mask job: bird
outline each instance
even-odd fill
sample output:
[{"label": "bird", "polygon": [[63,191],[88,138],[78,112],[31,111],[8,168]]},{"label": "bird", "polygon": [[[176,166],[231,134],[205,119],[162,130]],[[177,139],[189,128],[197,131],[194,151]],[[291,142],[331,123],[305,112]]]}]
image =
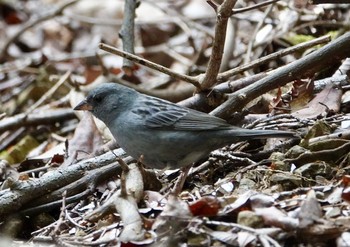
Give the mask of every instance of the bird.
[{"label": "bird", "polygon": [[236,142],[254,139],[261,139],[281,137],[295,138],[295,133],[290,131],[272,130],[256,130],[240,128],[232,125],[223,119],[209,114],[175,104],[166,100],[143,94],[133,89],[117,83],[105,82],[90,91],[84,100],[77,105],[73,110],[86,110],[90,112],[96,117],[104,122],[111,132],[118,145],[129,155],[138,161],[142,156],[142,163],[148,167],[156,169],[176,169],[188,166],[208,156],[210,152]]}]

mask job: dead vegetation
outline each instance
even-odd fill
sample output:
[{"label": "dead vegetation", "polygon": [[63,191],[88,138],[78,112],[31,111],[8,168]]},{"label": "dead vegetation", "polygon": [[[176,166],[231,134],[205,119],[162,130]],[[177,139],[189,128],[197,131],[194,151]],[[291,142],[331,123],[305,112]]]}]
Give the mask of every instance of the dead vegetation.
[{"label": "dead vegetation", "polygon": [[[0,120],[0,162],[1,188],[0,192],[1,244],[45,246],[317,246],[350,246],[349,165],[349,75],[350,35],[349,29],[350,5],[343,1],[300,1],[296,0],[242,1],[229,0],[219,1],[186,0],[178,1],[126,1],[108,0],[99,1],[79,0],[63,1],[34,0],[30,1],[1,2],[0,45],[0,87],[1,97]],[[209,158],[192,166],[182,192],[176,197],[168,193],[181,172],[144,170],[120,148],[104,145],[112,137],[103,124],[87,114],[71,110],[96,85],[108,81],[124,84],[148,94],[162,98],[224,118],[232,124],[257,129],[288,129],[299,133],[301,140],[276,139],[236,143],[208,154]]]}]

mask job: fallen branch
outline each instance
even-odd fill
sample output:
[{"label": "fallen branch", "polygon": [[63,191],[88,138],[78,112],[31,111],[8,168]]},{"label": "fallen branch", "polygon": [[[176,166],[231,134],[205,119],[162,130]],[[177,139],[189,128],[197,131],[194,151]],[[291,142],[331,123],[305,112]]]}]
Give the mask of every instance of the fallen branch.
[{"label": "fallen branch", "polygon": [[262,94],[281,86],[285,85],[293,80],[313,76],[313,74],[327,67],[332,65],[336,62],[350,56],[350,48],[349,44],[350,40],[350,33],[346,33],[337,39],[316,51],[298,60],[278,69],[273,73],[258,81],[230,95],[228,100],[210,113],[213,115],[225,118],[233,114],[234,112],[239,111],[249,102]]},{"label": "fallen branch", "polygon": [[[50,192],[61,188],[78,180],[84,175],[86,171],[92,170],[101,167],[105,166],[115,161],[116,157],[111,151],[104,154],[90,159],[80,161],[73,165],[45,173],[41,178],[25,181],[15,181],[9,178],[7,180],[8,189],[0,191],[0,218],[17,211],[22,208],[25,204]],[[123,155],[125,152],[120,149],[113,152],[119,155]]]},{"label": "fallen branch", "polygon": [[24,126],[30,126],[46,124],[51,124],[75,118],[76,116],[71,108],[64,108],[60,109],[56,109],[34,112],[29,114],[23,113],[18,114],[14,116],[5,118],[0,121],[0,132],[2,132],[13,129],[17,129]]}]

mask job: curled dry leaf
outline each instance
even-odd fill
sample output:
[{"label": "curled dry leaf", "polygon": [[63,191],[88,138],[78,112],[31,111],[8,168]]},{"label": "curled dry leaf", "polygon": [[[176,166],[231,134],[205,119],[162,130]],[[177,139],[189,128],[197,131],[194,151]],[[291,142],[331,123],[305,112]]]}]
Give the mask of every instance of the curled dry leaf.
[{"label": "curled dry leaf", "polygon": [[328,85],[326,88],[316,95],[316,97],[309,102],[304,109],[302,109],[292,113],[292,115],[298,118],[302,119],[311,118],[315,118],[319,116],[325,116],[331,111],[334,113],[340,112],[339,111],[341,103],[342,90],[335,88],[332,87],[332,85]]},{"label": "curled dry leaf", "polygon": [[80,121],[78,125],[75,130],[73,138],[69,140],[68,148],[67,153],[68,153],[68,157],[63,165],[68,165],[74,162],[74,160],[78,160],[84,158],[86,158],[92,155],[101,148],[103,144],[103,140],[97,128],[92,116],[88,113],[85,113],[84,117]]}]

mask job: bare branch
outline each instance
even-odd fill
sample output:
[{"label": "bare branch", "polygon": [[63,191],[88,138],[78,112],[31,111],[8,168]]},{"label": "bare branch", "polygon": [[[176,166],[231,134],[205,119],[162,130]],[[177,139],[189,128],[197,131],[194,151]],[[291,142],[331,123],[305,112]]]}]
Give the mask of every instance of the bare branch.
[{"label": "bare branch", "polygon": [[232,9],[236,2],[235,0],[226,0],[218,7],[217,19],[217,23],[215,29],[215,34],[214,38],[212,51],[205,75],[201,84],[202,89],[207,89],[212,87],[217,81],[217,76],[219,72],[223,53],[225,42],[226,35],[226,31],[228,19],[232,13]]},{"label": "bare branch", "polygon": [[[350,46],[348,45],[350,41],[350,33],[346,33],[337,39],[316,51],[302,58],[279,69],[275,72],[260,80],[255,83],[232,94],[226,102],[211,112],[211,114],[225,118],[237,111],[241,110],[246,104],[260,95],[273,89],[279,86],[282,86],[295,79],[311,76],[319,70],[335,63],[335,62],[350,56]],[[333,58],[335,59],[328,59]]]},{"label": "bare branch", "polygon": [[[125,2],[123,22],[119,35],[123,42],[123,50],[132,54],[135,54],[134,47],[134,35],[135,19],[136,15],[135,12],[138,4],[138,0],[125,0]],[[123,61],[123,68],[125,73],[130,76],[132,72],[134,66],[132,62],[132,61],[129,60],[124,58]]]},{"label": "bare branch", "polygon": [[188,82],[192,84],[198,88],[200,88],[200,85],[196,77],[189,76],[181,74],[178,73],[165,67],[145,59],[140,57],[121,50],[106,44],[102,43],[98,47],[103,50],[119,56],[124,57],[142,65],[146,66],[153,69],[166,74],[174,78]]}]

